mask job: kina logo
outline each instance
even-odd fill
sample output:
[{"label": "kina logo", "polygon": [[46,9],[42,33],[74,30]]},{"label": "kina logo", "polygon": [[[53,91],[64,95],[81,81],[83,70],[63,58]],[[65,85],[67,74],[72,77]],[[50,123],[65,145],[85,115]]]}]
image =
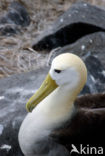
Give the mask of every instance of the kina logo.
[{"label": "kina logo", "polygon": [[73,144],[71,144],[72,150],[71,148],[70,155],[72,155],[74,153],[80,155],[93,155],[91,156],[96,155],[103,155],[104,153],[103,147],[95,147],[91,146],[88,144],[85,146],[82,144],[79,145],[78,148]]}]

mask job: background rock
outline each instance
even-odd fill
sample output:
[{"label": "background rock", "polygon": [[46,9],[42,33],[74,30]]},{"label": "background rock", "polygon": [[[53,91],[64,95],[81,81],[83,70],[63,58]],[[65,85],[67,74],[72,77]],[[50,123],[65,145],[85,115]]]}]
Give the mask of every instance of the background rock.
[{"label": "background rock", "polygon": [[42,50],[47,50],[49,51],[53,49],[61,46],[62,47],[69,44],[73,43],[84,36],[97,32],[101,31],[105,32],[105,26],[104,28],[105,22],[105,10],[103,10],[99,8],[89,4],[85,3],[77,3],[71,6],[65,13],[56,20],[51,28],[51,29],[46,30],[44,34],[39,36],[39,37],[33,45],[32,47],[33,49],[41,51]]},{"label": "background rock", "polygon": [[[0,20],[0,31],[1,35],[9,35],[7,36],[15,34],[20,31],[21,31],[22,27],[24,27],[28,26],[30,23],[30,18],[28,13],[24,6],[18,2],[12,2],[9,6],[6,14],[1,17]],[[20,25],[21,27],[19,27]]]},{"label": "background rock", "polygon": [[81,57],[85,57],[89,55],[93,55],[97,57],[103,65],[105,69],[105,33],[103,32],[98,32],[96,33],[95,33],[88,35],[85,36],[76,41],[75,43],[67,45],[63,47],[61,47],[54,49],[51,51],[49,56],[48,63],[49,65],[52,62],[53,58],[62,53],[70,52],[75,54]]}]

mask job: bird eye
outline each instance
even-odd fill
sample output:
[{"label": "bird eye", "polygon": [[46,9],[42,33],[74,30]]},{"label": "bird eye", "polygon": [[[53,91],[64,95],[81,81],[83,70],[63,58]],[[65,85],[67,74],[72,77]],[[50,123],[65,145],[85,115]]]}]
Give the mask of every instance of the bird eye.
[{"label": "bird eye", "polygon": [[53,70],[57,73],[61,73],[61,70],[55,69]]}]

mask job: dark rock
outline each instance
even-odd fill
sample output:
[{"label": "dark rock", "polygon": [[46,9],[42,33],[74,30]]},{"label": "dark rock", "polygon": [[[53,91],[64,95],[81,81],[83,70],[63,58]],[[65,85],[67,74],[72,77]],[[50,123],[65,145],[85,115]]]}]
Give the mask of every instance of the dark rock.
[{"label": "dark rock", "polygon": [[14,35],[20,32],[19,27],[14,24],[15,25],[6,24],[4,26],[3,24],[0,28],[0,35],[4,35],[9,36]]},{"label": "dark rock", "polygon": [[34,94],[37,88],[38,88],[45,77],[47,72],[48,72],[48,68],[46,66],[43,71],[43,69],[42,69],[34,71],[29,73],[11,76],[11,77],[3,79],[0,80],[0,156],[23,156],[19,147],[18,140],[18,133],[20,125],[27,113],[25,107],[25,105],[30,96],[32,96],[33,92]]},{"label": "dark rock", "polygon": [[[85,60],[86,65],[89,72],[90,76],[92,80],[92,86],[94,83],[95,89],[96,87],[97,92],[105,92],[105,69],[103,65],[101,63],[98,58],[91,55],[92,56],[88,56]],[[91,85],[90,82],[89,85]]]},{"label": "dark rock", "polygon": [[92,56],[87,57],[85,61],[87,67],[91,75],[93,75],[94,78],[99,80],[102,82],[100,83],[105,83],[105,76],[103,72],[104,67],[102,65],[98,58],[91,55]]},{"label": "dark rock", "polygon": [[90,94],[91,92],[88,86],[86,84],[80,94],[83,95],[85,93],[86,93]]},{"label": "dark rock", "polygon": [[93,55],[97,56],[101,63],[103,64],[103,65],[105,69],[105,33],[103,32],[96,32],[98,33],[91,34],[83,37],[78,40],[74,43],[69,45],[65,45],[67,46],[57,48],[51,51],[48,62],[49,64],[51,63],[53,58],[62,53],[70,52],[75,54],[81,57],[85,57],[84,58],[88,56],[89,55]]},{"label": "dark rock", "polygon": [[8,17],[8,23],[10,23],[23,26],[28,26],[30,23],[30,18],[28,13],[25,7],[18,2],[12,2],[8,10],[7,19]]},{"label": "dark rock", "polygon": [[53,49],[58,47],[62,47],[69,44],[73,43],[82,37],[87,35],[90,34],[101,31],[105,32],[105,10],[103,10],[95,6],[85,3],[84,3],[80,2],[82,3],[77,3],[73,5],[61,16],[59,17],[52,27],[52,28],[47,30],[37,39],[36,40],[32,47],[33,47],[33,49],[41,51],[41,50],[45,50],[49,51]]},{"label": "dark rock", "polygon": [[1,16],[0,23],[1,24],[6,24],[6,23],[10,24],[14,24],[22,26],[28,26],[30,23],[30,18],[27,11],[23,5],[22,5],[18,2],[12,2],[8,8],[6,15],[5,14],[2,18]]},{"label": "dark rock", "polygon": [[2,27],[2,29],[0,29],[1,35],[8,35],[8,34],[12,35],[17,33],[17,31],[18,33],[20,28],[20,30],[22,29],[18,26],[24,27],[28,26],[30,23],[30,18],[28,13],[24,6],[22,5],[18,2],[12,2],[8,8],[7,12],[4,16],[0,18],[0,24]]}]

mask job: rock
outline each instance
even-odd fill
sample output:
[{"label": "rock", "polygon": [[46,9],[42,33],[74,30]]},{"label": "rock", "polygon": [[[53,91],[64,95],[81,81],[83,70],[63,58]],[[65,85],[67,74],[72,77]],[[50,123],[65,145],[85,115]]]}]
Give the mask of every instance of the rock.
[{"label": "rock", "polygon": [[53,49],[58,47],[62,47],[67,45],[73,43],[79,39],[89,34],[92,34],[96,32],[101,32],[99,31],[105,32],[105,10],[103,10],[97,7],[84,2],[80,2],[73,5],[61,16],[55,22],[51,28],[45,31],[42,35],[38,37],[32,47],[34,49],[38,51],[40,51],[44,50],[49,51]]},{"label": "rock", "polygon": [[[0,18],[0,31],[2,35],[6,35],[11,34],[9,35],[16,34],[18,31],[19,33],[19,29],[21,30],[22,27],[25,27],[29,25],[30,23],[30,18],[28,13],[24,6],[22,5],[18,2],[12,2],[8,8],[7,13],[5,15]],[[2,30],[1,28],[2,26]]]},{"label": "rock", "polygon": [[49,65],[52,62],[53,58],[62,53],[70,52],[75,54],[81,57],[85,57],[84,58],[88,56],[89,55],[93,55],[97,56],[97,57],[103,65],[105,69],[105,58],[104,60],[105,56],[105,33],[103,32],[96,32],[98,33],[91,34],[83,37],[76,41],[75,43],[67,45],[66,46],[57,48],[52,50],[49,56],[48,63]]},{"label": "rock", "polygon": [[[85,59],[85,62],[90,76],[92,80],[92,84],[88,83],[90,87],[90,89],[93,84],[94,84],[95,88],[96,88],[96,92],[98,93],[101,92],[99,93],[104,92],[105,92],[105,68],[101,63],[98,58],[91,55],[89,56]],[[93,89],[92,91],[91,89],[91,93],[94,93]]]},{"label": "rock", "polygon": [[87,56],[85,59],[83,58],[86,65],[87,66],[88,74],[87,82],[84,88],[81,93],[82,94],[87,93],[85,92],[93,94],[94,93],[100,93],[105,92],[105,69],[97,57],[90,55],[91,56]]},{"label": "rock", "polygon": [[48,73],[48,69],[46,66],[46,68],[23,74],[15,75],[8,78],[2,79],[0,79],[0,156],[23,156],[23,154],[22,154],[18,144],[18,133],[20,125],[27,113],[25,107],[25,105],[27,101],[32,95],[40,85],[44,78],[45,78],[47,71]]},{"label": "rock", "polygon": [[20,31],[19,27],[14,24],[13,25],[7,24],[0,26],[0,35],[4,35],[9,36],[14,35],[20,32]]},{"label": "rock", "polygon": [[8,9],[7,19],[8,23],[10,23],[22,26],[24,27],[29,25],[30,23],[30,18],[28,13],[25,7],[18,2],[12,2]]}]

